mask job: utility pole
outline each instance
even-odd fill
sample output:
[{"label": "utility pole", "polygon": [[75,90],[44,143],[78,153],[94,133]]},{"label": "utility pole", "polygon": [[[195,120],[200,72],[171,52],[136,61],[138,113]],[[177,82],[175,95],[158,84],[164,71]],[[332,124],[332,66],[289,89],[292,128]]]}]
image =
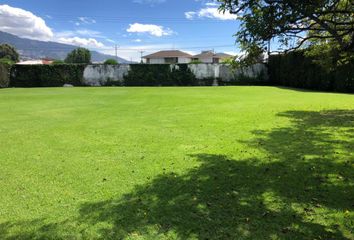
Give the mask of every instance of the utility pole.
[{"label": "utility pole", "polygon": [[143,63],[143,53],[146,51],[139,51],[141,55],[141,63]]},{"label": "utility pole", "polygon": [[116,43],[115,45],[115,54],[116,60],[118,63],[118,47]]}]

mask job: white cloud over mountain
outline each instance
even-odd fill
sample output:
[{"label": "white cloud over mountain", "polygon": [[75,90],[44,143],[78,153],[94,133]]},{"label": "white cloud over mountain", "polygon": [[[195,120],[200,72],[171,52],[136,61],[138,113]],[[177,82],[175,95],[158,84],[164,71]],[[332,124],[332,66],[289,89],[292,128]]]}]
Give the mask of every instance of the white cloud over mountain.
[{"label": "white cloud over mountain", "polygon": [[[54,32],[48,25],[47,27],[45,20],[24,9],[12,7],[8,5],[0,5],[0,31],[2,31],[19,36],[19,37],[32,39],[36,40],[47,41],[53,41],[68,44],[86,47],[101,48],[105,45],[94,38],[101,37],[99,32],[83,29],[75,31]],[[86,18],[79,19],[82,23],[87,22],[94,23],[92,19]]]},{"label": "white cloud over mountain", "polygon": [[98,48],[103,48],[105,45],[102,43],[93,38],[87,38],[73,37],[65,38],[63,37],[58,39],[58,42],[72,45],[85,47]]},{"label": "white cloud over mountain", "polygon": [[45,21],[41,18],[28,11],[19,8],[15,8],[8,5],[0,5],[0,31],[6,32],[23,37],[31,39],[48,41],[53,38],[54,34],[51,28],[46,25]]}]

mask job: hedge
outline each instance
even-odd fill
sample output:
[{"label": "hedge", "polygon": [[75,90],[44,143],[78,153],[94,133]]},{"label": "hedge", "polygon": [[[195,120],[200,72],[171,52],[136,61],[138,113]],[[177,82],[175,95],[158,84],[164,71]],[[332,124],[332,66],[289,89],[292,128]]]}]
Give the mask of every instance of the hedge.
[{"label": "hedge", "polygon": [[128,73],[124,78],[124,85],[127,86],[194,86],[199,84],[195,76],[189,69],[187,64],[178,64],[171,67],[169,64],[132,64]]},{"label": "hedge", "polygon": [[11,66],[10,64],[0,63],[0,88],[5,88],[9,86],[10,76],[10,70]]},{"label": "hedge", "polygon": [[310,57],[306,57],[303,51],[294,51],[289,53],[270,56],[268,69],[271,82],[273,85],[277,85],[300,88],[325,91],[350,92],[354,93],[354,62],[338,67],[334,70],[327,69],[315,63]]},{"label": "hedge", "polygon": [[59,64],[57,65],[14,65],[11,70],[11,74],[10,85],[12,87],[61,87],[65,84],[70,84],[76,86],[84,86],[83,77],[83,73],[86,65],[82,64]]}]

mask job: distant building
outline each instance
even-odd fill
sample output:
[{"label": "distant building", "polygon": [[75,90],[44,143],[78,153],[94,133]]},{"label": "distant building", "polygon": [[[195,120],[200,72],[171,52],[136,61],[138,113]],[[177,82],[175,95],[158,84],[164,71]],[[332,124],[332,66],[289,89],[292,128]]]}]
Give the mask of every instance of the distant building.
[{"label": "distant building", "polygon": [[16,63],[19,65],[48,65],[53,63],[53,60],[47,59],[41,59],[39,60],[29,60],[23,61]]},{"label": "distant building", "polygon": [[183,63],[187,63],[191,62],[193,56],[189,54],[178,50],[169,50],[167,51],[160,51],[143,57],[146,61],[147,64],[172,64]]},{"label": "distant building", "polygon": [[195,61],[199,61],[203,63],[221,63],[222,61],[232,57],[234,56],[224,53],[215,53],[212,51],[202,51],[201,53],[192,57],[192,60]]}]

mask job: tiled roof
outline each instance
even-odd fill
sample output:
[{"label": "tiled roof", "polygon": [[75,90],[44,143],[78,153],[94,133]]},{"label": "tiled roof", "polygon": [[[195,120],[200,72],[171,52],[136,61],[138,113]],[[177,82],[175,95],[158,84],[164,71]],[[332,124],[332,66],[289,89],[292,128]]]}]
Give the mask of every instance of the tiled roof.
[{"label": "tiled roof", "polygon": [[193,56],[193,58],[219,58],[221,59],[233,57],[234,56],[224,53],[215,53],[212,51],[203,51],[203,52],[197,55]]},{"label": "tiled roof", "polygon": [[189,54],[178,50],[169,50],[167,51],[161,51],[148,55],[147,55],[142,58],[162,58],[179,57],[183,57],[190,58],[193,56]]}]

